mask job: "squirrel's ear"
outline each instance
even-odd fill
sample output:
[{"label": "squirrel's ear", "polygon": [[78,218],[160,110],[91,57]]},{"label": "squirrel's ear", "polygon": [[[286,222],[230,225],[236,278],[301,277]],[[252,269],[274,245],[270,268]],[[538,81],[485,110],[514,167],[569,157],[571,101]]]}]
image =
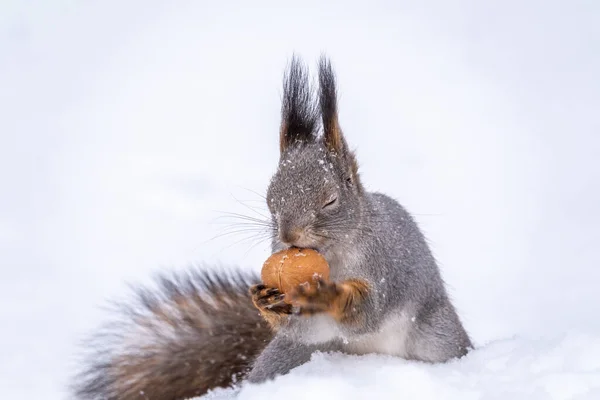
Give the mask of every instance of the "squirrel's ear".
[{"label": "squirrel's ear", "polygon": [[328,150],[338,155],[344,159],[348,169],[347,182],[360,190],[361,186],[359,178],[358,165],[356,158],[353,152],[349,150],[348,146],[344,137],[338,120],[337,99],[337,94],[335,76],[330,62],[324,55],[320,57],[319,68],[319,103],[323,126],[323,140]]},{"label": "squirrel's ear", "polygon": [[344,138],[338,121],[337,104],[337,95],[335,77],[331,64],[325,56],[321,56],[319,64],[319,104],[322,117],[323,127],[323,139],[325,144],[330,151],[338,154],[342,154],[347,150]]},{"label": "squirrel's ear", "polygon": [[306,143],[315,141],[318,122],[318,111],[313,101],[312,92],[307,71],[305,67],[295,55],[292,59],[290,66],[284,77],[282,106],[281,111],[282,118],[280,130],[280,151],[283,153],[287,148],[295,143]]}]

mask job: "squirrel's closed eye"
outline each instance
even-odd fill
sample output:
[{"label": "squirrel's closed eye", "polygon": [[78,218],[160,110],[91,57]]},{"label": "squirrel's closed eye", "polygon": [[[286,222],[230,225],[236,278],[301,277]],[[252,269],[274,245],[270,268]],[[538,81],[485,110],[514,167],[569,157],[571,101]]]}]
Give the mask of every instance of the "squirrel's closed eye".
[{"label": "squirrel's closed eye", "polygon": [[338,201],[337,196],[335,196],[331,198],[330,199],[326,204],[324,204],[323,208],[327,208],[332,206]]}]

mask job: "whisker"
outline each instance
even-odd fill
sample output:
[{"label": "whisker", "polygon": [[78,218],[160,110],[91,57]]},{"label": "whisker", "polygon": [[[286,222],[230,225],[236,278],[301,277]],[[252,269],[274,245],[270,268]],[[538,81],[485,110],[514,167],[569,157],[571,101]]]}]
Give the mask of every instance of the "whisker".
[{"label": "whisker", "polygon": [[[247,250],[244,254],[244,257],[246,257],[249,253],[251,251],[259,245],[265,240],[263,239],[259,240],[255,240]],[[269,248],[270,246],[270,242],[271,242],[273,238],[271,237],[269,241]]]},{"label": "whisker", "polygon": [[261,219],[254,217],[242,214],[237,213],[220,211],[222,215],[218,217],[214,218],[217,219],[230,218],[246,220],[247,221],[252,221],[262,223],[267,223],[271,224],[272,223],[271,218],[267,218]]},{"label": "whisker", "polygon": [[254,208],[249,206],[241,201],[231,194],[232,198],[237,202],[248,209],[249,210],[253,212],[266,219],[267,217],[267,216],[255,210],[257,209]]},{"label": "whisker", "polygon": [[269,230],[265,229],[259,230],[257,229],[245,228],[227,231],[220,233],[201,243],[202,245],[220,238],[227,237],[238,234],[251,234],[250,238],[255,237],[259,237],[263,236],[272,235],[272,234]]},{"label": "whisker", "polygon": [[250,192],[260,197],[261,199],[266,200],[266,196],[259,193],[251,189],[239,186],[238,187],[240,188]]},{"label": "whisker", "polygon": [[233,229],[237,228],[253,230],[261,231],[262,230],[268,230],[272,228],[271,226],[262,225],[254,223],[225,223],[221,224],[218,225],[221,225],[221,230]]}]

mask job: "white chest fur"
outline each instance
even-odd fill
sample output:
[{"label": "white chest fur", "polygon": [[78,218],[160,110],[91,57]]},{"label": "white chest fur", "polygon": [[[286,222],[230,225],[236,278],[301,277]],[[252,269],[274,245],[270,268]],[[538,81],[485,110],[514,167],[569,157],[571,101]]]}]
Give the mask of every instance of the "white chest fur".
[{"label": "white chest fur", "polygon": [[341,337],[341,333],[340,328],[333,318],[325,314],[321,314],[306,318],[296,320],[292,330],[294,337],[295,335],[300,342],[307,344],[314,344],[325,343],[334,339]]},{"label": "white chest fur", "polygon": [[413,327],[413,317],[404,311],[399,311],[383,324],[378,332],[367,334],[352,338],[347,340],[346,351],[355,354],[362,354],[375,353],[392,355],[402,357],[406,357],[409,334]]},{"label": "white chest fur", "polygon": [[324,315],[318,315],[305,319],[296,321],[293,329],[288,332],[305,344],[315,344],[324,343],[334,339],[342,339],[344,351],[351,354],[367,354],[374,353],[391,355],[406,358],[408,354],[408,345],[410,333],[414,327],[413,315],[405,310],[399,310],[391,314],[388,319],[377,332],[355,336],[345,334],[342,329],[331,317]]}]

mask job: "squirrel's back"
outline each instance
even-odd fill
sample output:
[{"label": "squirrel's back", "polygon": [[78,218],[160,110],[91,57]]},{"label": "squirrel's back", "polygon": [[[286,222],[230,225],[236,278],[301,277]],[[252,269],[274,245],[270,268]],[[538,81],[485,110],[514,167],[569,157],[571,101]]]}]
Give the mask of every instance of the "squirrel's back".
[{"label": "squirrel's back", "polygon": [[166,400],[185,399],[201,395],[213,388],[229,386],[245,377],[254,360],[272,338],[271,330],[254,306],[248,294],[248,287],[258,282],[259,278],[253,274],[239,272],[228,275],[199,271],[178,272],[169,277],[163,276],[158,280],[158,289],[137,288],[135,301],[119,306],[122,318],[107,325],[95,334],[87,349],[86,369],[77,376],[73,389],[76,399],[103,400],[118,400],[141,399]]}]

